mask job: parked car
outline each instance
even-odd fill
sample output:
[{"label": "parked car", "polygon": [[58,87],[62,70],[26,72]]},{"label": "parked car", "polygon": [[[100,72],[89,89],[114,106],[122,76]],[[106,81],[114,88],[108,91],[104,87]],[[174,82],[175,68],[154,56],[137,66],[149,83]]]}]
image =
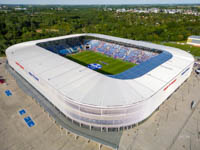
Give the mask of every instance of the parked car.
[{"label": "parked car", "polygon": [[4,84],[5,83],[5,79],[0,79],[0,84]]},{"label": "parked car", "polygon": [[200,67],[196,69],[195,72],[198,74],[200,74]]}]

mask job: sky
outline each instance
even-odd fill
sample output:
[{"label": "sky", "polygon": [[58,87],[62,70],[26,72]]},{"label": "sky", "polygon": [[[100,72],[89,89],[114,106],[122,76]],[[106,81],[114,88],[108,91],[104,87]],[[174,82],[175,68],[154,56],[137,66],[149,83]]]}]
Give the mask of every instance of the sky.
[{"label": "sky", "polygon": [[0,0],[0,4],[43,4],[41,5],[50,4],[60,4],[73,5],[90,4],[189,4],[200,4],[200,0]]}]

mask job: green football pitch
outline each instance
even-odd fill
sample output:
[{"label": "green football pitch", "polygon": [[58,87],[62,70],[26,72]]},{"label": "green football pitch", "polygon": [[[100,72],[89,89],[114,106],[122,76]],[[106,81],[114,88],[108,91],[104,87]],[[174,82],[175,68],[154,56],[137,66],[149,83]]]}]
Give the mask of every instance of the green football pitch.
[{"label": "green football pitch", "polygon": [[91,51],[83,51],[78,53],[67,55],[66,58],[67,58],[85,66],[86,66],[93,63],[101,64],[102,66],[102,68],[98,70],[97,71],[104,74],[112,75],[120,73],[136,65],[136,64],[124,61],[120,59],[115,59],[106,55],[97,52]]}]

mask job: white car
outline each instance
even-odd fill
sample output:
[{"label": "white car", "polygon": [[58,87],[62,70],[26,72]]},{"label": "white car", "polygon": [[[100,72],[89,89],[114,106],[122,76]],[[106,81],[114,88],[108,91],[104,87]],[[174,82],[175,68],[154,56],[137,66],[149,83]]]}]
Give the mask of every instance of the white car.
[{"label": "white car", "polygon": [[194,71],[198,74],[200,74],[200,68],[199,68]]}]

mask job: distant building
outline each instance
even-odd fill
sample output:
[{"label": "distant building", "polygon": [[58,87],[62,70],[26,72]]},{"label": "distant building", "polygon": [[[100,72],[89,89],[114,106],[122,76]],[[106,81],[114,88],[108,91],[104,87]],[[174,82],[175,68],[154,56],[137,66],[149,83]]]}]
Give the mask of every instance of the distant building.
[{"label": "distant building", "polygon": [[189,36],[187,42],[187,44],[198,46],[200,46],[200,36]]},{"label": "distant building", "polygon": [[62,11],[64,9],[62,8],[57,8],[57,10]]},{"label": "distant building", "polygon": [[22,8],[18,7],[16,8],[14,9],[16,10],[20,10],[18,11],[23,10],[27,10],[27,8]]}]

